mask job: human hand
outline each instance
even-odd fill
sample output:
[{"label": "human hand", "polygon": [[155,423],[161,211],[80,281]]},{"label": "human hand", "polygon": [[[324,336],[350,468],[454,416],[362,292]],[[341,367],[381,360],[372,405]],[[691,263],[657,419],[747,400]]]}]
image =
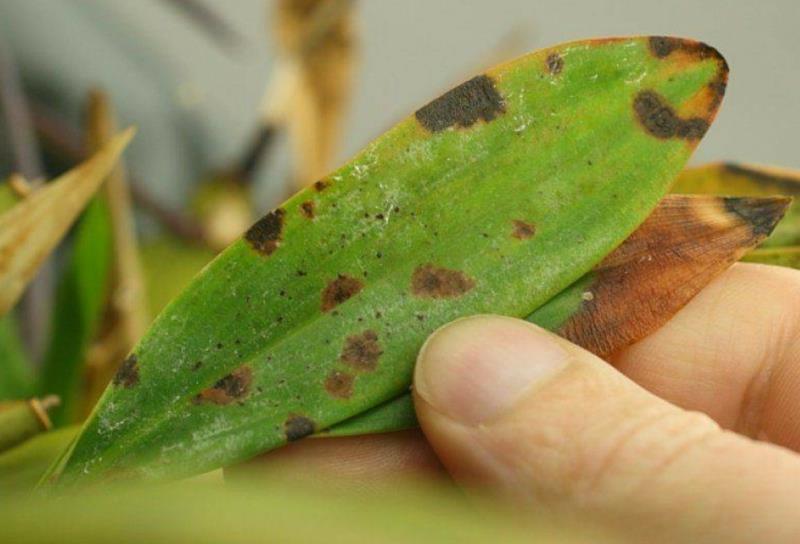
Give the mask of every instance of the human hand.
[{"label": "human hand", "polygon": [[800,272],[757,265],[737,265],[706,288],[662,329],[612,358],[612,366],[580,348],[525,321],[483,315],[459,320],[434,333],[420,352],[414,382],[416,408],[422,431],[343,439],[306,440],[260,458],[261,465],[295,464],[307,473],[312,467],[371,484],[390,478],[446,472],[464,488],[506,497],[521,508],[589,519],[635,539],[702,542],[800,542],[800,519],[796,514],[800,496],[800,338]]}]

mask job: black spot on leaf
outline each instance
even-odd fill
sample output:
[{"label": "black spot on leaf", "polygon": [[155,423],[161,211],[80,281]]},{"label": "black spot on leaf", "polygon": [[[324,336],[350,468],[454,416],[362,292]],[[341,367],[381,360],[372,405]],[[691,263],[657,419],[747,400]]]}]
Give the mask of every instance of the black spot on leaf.
[{"label": "black spot on leaf", "polygon": [[363,283],[358,279],[345,275],[340,275],[329,283],[322,292],[321,308],[323,312],[327,312],[346,301],[361,291],[363,287]]},{"label": "black spot on leaf", "polygon": [[513,220],[512,223],[513,227],[512,236],[519,240],[523,240],[528,239],[534,236],[536,231],[535,225],[531,223],[521,220]]},{"label": "black spot on leaf", "polygon": [[328,393],[335,398],[346,399],[352,396],[353,391],[354,375],[336,370],[333,370],[327,377],[325,381],[325,388]]},{"label": "black spot on leaf", "polygon": [[113,384],[116,386],[121,386],[125,388],[130,388],[136,386],[139,382],[139,376],[138,359],[135,354],[130,354],[122,363],[113,379]]},{"label": "black spot on leaf", "polygon": [[347,337],[342,351],[340,356],[340,360],[357,370],[367,372],[375,370],[377,366],[379,359],[383,352],[378,341],[378,336],[376,332],[372,330],[367,330],[360,334]]},{"label": "black spot on leaf", "polygon": [[411,284],[411,290],[414,295],[419,297],[436,299],[453,298],[463,295],[474,287],[475,281],[460,271],[447,269],[429,263],[417,267],[412,275]]},{"label": "black spot on leaf", "polygon": [[226,405],[246,397],[249,392],[252,381],[252,370],[247,366],[242,366],[219,380],[211,387],[203,390],[195,396],[194,400],[195,404],[210,403],[221,405]]},{"label": "black spot on leaf", "polygon": [[560,74],[563,69],[564,65],[564,60],[559,54],[554,52],[548,55],[546,59],[546,64],[548,71],[551,75],[556,75]]},{"label": "black spot on leaf", "polygon": [[502,97],[496,89],[492,79],[485,75],[480,75],[460,85],[434,100],[416,112],[416,118],[424,128],[432,132],[438,132],[453,126],[464,128],[470,127],[479,120],[489,122],[505,112],[505,105]]},{"label": "black spot on leaf", "polygon": [[245,233],[244,237],[256,251],[264,255],[270,255],[277,249],[280,244],[282,237],[284,218],[285,213],[283,209],[279,208],[270,212],[260,219]]},{"label": "black spot on leaf", "polygon": [[284,430],[287,441],[295,441],[301,439],[314,433],[315,429],[315,425],[313,421],[305,416],[297,415],[292,415],[284,422]]},{"label": "black spot on leaf", "polygon": [[648,133],[658,138],[667,139],[675,137],[688,140],[696,140],[701,138],[709,128],[708,120],[698,117],[682,119],[667,102],[655,91],[647,90],[641,92],[635,97],[633,107],[639,121]]}]

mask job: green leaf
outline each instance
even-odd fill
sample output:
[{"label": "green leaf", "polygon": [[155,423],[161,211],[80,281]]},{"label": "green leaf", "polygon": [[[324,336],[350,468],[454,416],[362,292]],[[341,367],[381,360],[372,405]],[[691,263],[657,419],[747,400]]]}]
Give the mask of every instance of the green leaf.
[{"label": "green leaf", "polygon": [[687,160],[717,111],[728,70],[719,53],[704,44],[669,38],[632,38],[576,42],[537,52],[491,70],[436,99],[375,141],[345,166],[301,192],[257,222],[243,237],[214,260],[160,316],[124,364],[72,447],[50,473],[65,485],[113,477],[175,478],[199,473],[241,460],[328,427],[397,396],[409,387],[416,351],[433,329],[460,316],[485,312],[524,317],[571,284],[616,247],[646,218]]},{"label": "green leaf", "polygon": [[795,201],[771,236],[764,242],[763,247],[776,247],[800,245],[800,188],[800,172],[783,168],[731,163],[714,163],[684,170],[676,181],[673,192],[682,193],[713,194],[731,196],[760,196],[783,195],[794,197]]},{"label": "green leaf", "polygon": [[0,454],[0,484],[1,496],[12,491],[22,491],[32,489],[53,461],[78,432],[78,426],[71,426],[39,434],[16,447]]},{"label": "green leaf", "polygon": [[742,260],[749,262],[787,267],[800,270],[800,246],[792,246],[788,247],[782,247],[757,249],[747,254]]},{"label": "green leaf", "polygon": [[88,206],[75,229],[74,242],[69,260],[58,284],[51,328],[51,337],[44,358],[39,389],[41,394],[55,394],[61,398],[62,404],[52,412],[53,423],[58,426],[78,421],[85,368],[86,354],[92,340],[98,329],[103,310],[109,278],[112,246],[110,220],[107,201],[99,195]]},{"label": "green leaf", "polygon": [[[752,198],[729,198],[702,196],[669,195],[626,241],[592,270],[531,314],[526,319],[558,334],[600,356],[607,356],[641,339],[665,323],[715,277],[764,240],[784,215],[790,200],[782,197]],[[411,395],[407,394],[333,427],[321,436],[341,436],[396,431],[415,427],[416,423]]]},{"label": "green leaf", "polygon": [[13,400],[0,403],[0,453],[12,448],[51,428],[52,424],[47,411],[58,404],[59,399],[53,395],[42,399]]},{"label": "green leaf", "polygon": [[476,516],[476,508],[454,492],[437,488],[415,489],[395,484],[389,492],[377,492],[305,485],[298,485],[296,476],[294,481],[271,482],[264,486],[224,485],[196,482],[137,489],[106,486],[58,497],[44,498],[37,494],[8,496],[0,489],[0,541],[15,544],[108,544],[250,544],[263,542],[284,544],[341,543],[438,544],[444,543],[481,544],[492,541],[513,544],[544,542],[551,544],[613,542],[594,527],[591,536],[578,536],[585,531],[566,523],[557,530],[552,517],[543,519],[534,514],[521,519],[498,507],[482,509]]},{"label": "green leaf", "polygon": [[11,315],[0,317],[0,400],[21,399],[29,397],[33,389],[33,368],[28,360],[19,337],[15,321]]}]

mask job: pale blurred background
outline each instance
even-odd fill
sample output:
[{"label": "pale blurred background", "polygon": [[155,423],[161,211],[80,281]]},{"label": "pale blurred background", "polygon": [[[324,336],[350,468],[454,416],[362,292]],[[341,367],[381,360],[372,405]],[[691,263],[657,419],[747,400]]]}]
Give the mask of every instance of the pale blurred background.
[{"label": "pale blurred background", "polygon": [[[493,63],[549,44],[588,37],[633,34],[668,34],[698,38],[720,49],[731,64],[731,80],[722,112],[697,153],[694,162],[724,159],[800,167],[796,138],[800,121],[800,31],[800,3],[796,0],[670,0],[556,0],[536,2],[528,0],[362,0],[356,3],[359,45],[353,98],[344,123],[338,164],[405,115],[454,84]],[[204,0],[235,30],[238,46],[221,48],[167,0],[1,0],[0,5],[0,32],[22,68],[26,85],[76,119],[90,87],[99,84],[111,93],[124,123],[137,123],[141,129],[128,158],[132,170],[159,198],[179,206],[201,174],[232,160],[242,150],[256,123],[256,111],[275,59],[268,3],[263,0]],[[287,175],[285,143],[279,143],[257,175],[256,202],[274,202]]]}]

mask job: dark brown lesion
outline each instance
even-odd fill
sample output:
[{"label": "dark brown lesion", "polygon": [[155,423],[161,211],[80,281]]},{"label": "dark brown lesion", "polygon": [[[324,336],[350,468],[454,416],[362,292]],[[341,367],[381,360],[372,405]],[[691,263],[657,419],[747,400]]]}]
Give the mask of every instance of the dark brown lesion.
[{"label": "dark brown lesion", "polygon": [[313,201],[303,201],[300,206],[300,211],[303,216],[308,219],[313,219],[315,215],[315,205]]},{"label": "dark brown lesion", "polygon": [[203,390],[194,397],[194,403],[199,404],[208,403],[220,405],[226,405],[243,399],[249,394],[253,378],[251,368],[245,365],[237,369],[219,380],[211,387]]},{"label": "dark brown lesion", "polygon": [[351,397],[353,393],[354,380],[354,376],[349,373],[334,370],[330,372],[326,378],[324,386],[326,391],[333,397],[341,399],[346,399]]},{"label": "dark brown lesion", "polygon": [[424,128],[432,132],[438,132],[454,126],[465,128],[472,126],[479,120],[489,122],[505,112],[505,101],[495,87],[494,81],[488,75],[480,75],[460,85],[434,100],[416,112],[416,118]]},{"label": "dark brown lesion", "polygon": [[251,246],[255,250],[264,255],[271,255],[280,245],[282,238],[285,212],[281,207],[270,212],[260,219],[245,233],[244,238]]},{"label": "dark brown lesion", "polygon": [[766,198],[746,197],[721,197],[726,211],[735,216],[748,225],[753,235],[757,237],[764,238],[771,234],[777,224],[786,212],[791,201],[788,197],[775,196]]},{"label": "dark brown lesion", "polygon": [[649,38],[648,43],[651,52],[658,58],[664,58],[670,55],[674,51],[681,47],[682,40],[671,37],[663,36],[654,36]]},{"label": "dark brown lesion", "polygon": [[284,423],[284,431],[286,440],[290,442],[298,440],[308,436],[315,432],[315,422],[306,416],[298,415],[290,415]]},{"label": "dark brown lesion", "polygon": [[462,272],[437,266],[427,263],[416,268],[412,274],[411,283],[411,291],[416,296],[424,298],[442,299],[459,297],[475,287],[475,281]]},{"label": "dark brown lesion", "polygon": [[649,134],[662,139],[678,138],[692,141],[701,139],[709,128],[709,121],[701,117],[681,118],[674,109],[663,97],[653,90],[643,90],[634,99],[633,108],[638,120]]},{"label": "dark brown lesion", "polygon": [[130,354],[122,363],[112,381],[115,386],[121,386],[125,388],[130,388],[136,386],[140,380],[139,374],[138,359],[135,354]]},{"label": "dark brown lesion", "polygon": [[330,182],[326,180],[318,180],[320,181],[316,181],[313,185],[314,190],[318,192],[322,192],[330,186]]},{"label": "dark brown lesion", "polygon": [[344,346],[340,355],[340,360],[346,364],[359,371],[366,372],[374,371],[377,367],[380,357],[383,353],[380,345],[378,336],[376,332],[372,330],[367,330],[362,333],[350,336],[345,339]]},{"label": "dark brown lesion", "polygon": [[513,237],[519,240],[524,240],[532,238],[536,232],[536,228],[534,224],[521,220],[517,219],[512,221],[513,230],[512,231],[512,237]]},{"label": "dark brown lesion", "polygon": [[729,69],[726,60],[716,49],[702,42],[665,36],[653,36],[648,39],[649,50],[657,58],[664,59],[675,53],[683,54],[701,60],[714,60],[718,65],[718,70],[716,76],[707,86],[711,96],[711,108],[717,108],[725,94]]},{"label": "dark brown lesion", "polygon": [[545,62],[547,69],[550,74],[555,76],[560,74],[564,67],[564,61],[560,54],[554,52],[548,55]]},{"label": "dark brown lesion", "polygon": [[321,299],[321,308],[323,312],[327,312],[346,301],[360,292],[363,288],[363,283],[359,280],[350,276],[340,274],[337,278],[328,283],[328,284],[322,292]]}]

